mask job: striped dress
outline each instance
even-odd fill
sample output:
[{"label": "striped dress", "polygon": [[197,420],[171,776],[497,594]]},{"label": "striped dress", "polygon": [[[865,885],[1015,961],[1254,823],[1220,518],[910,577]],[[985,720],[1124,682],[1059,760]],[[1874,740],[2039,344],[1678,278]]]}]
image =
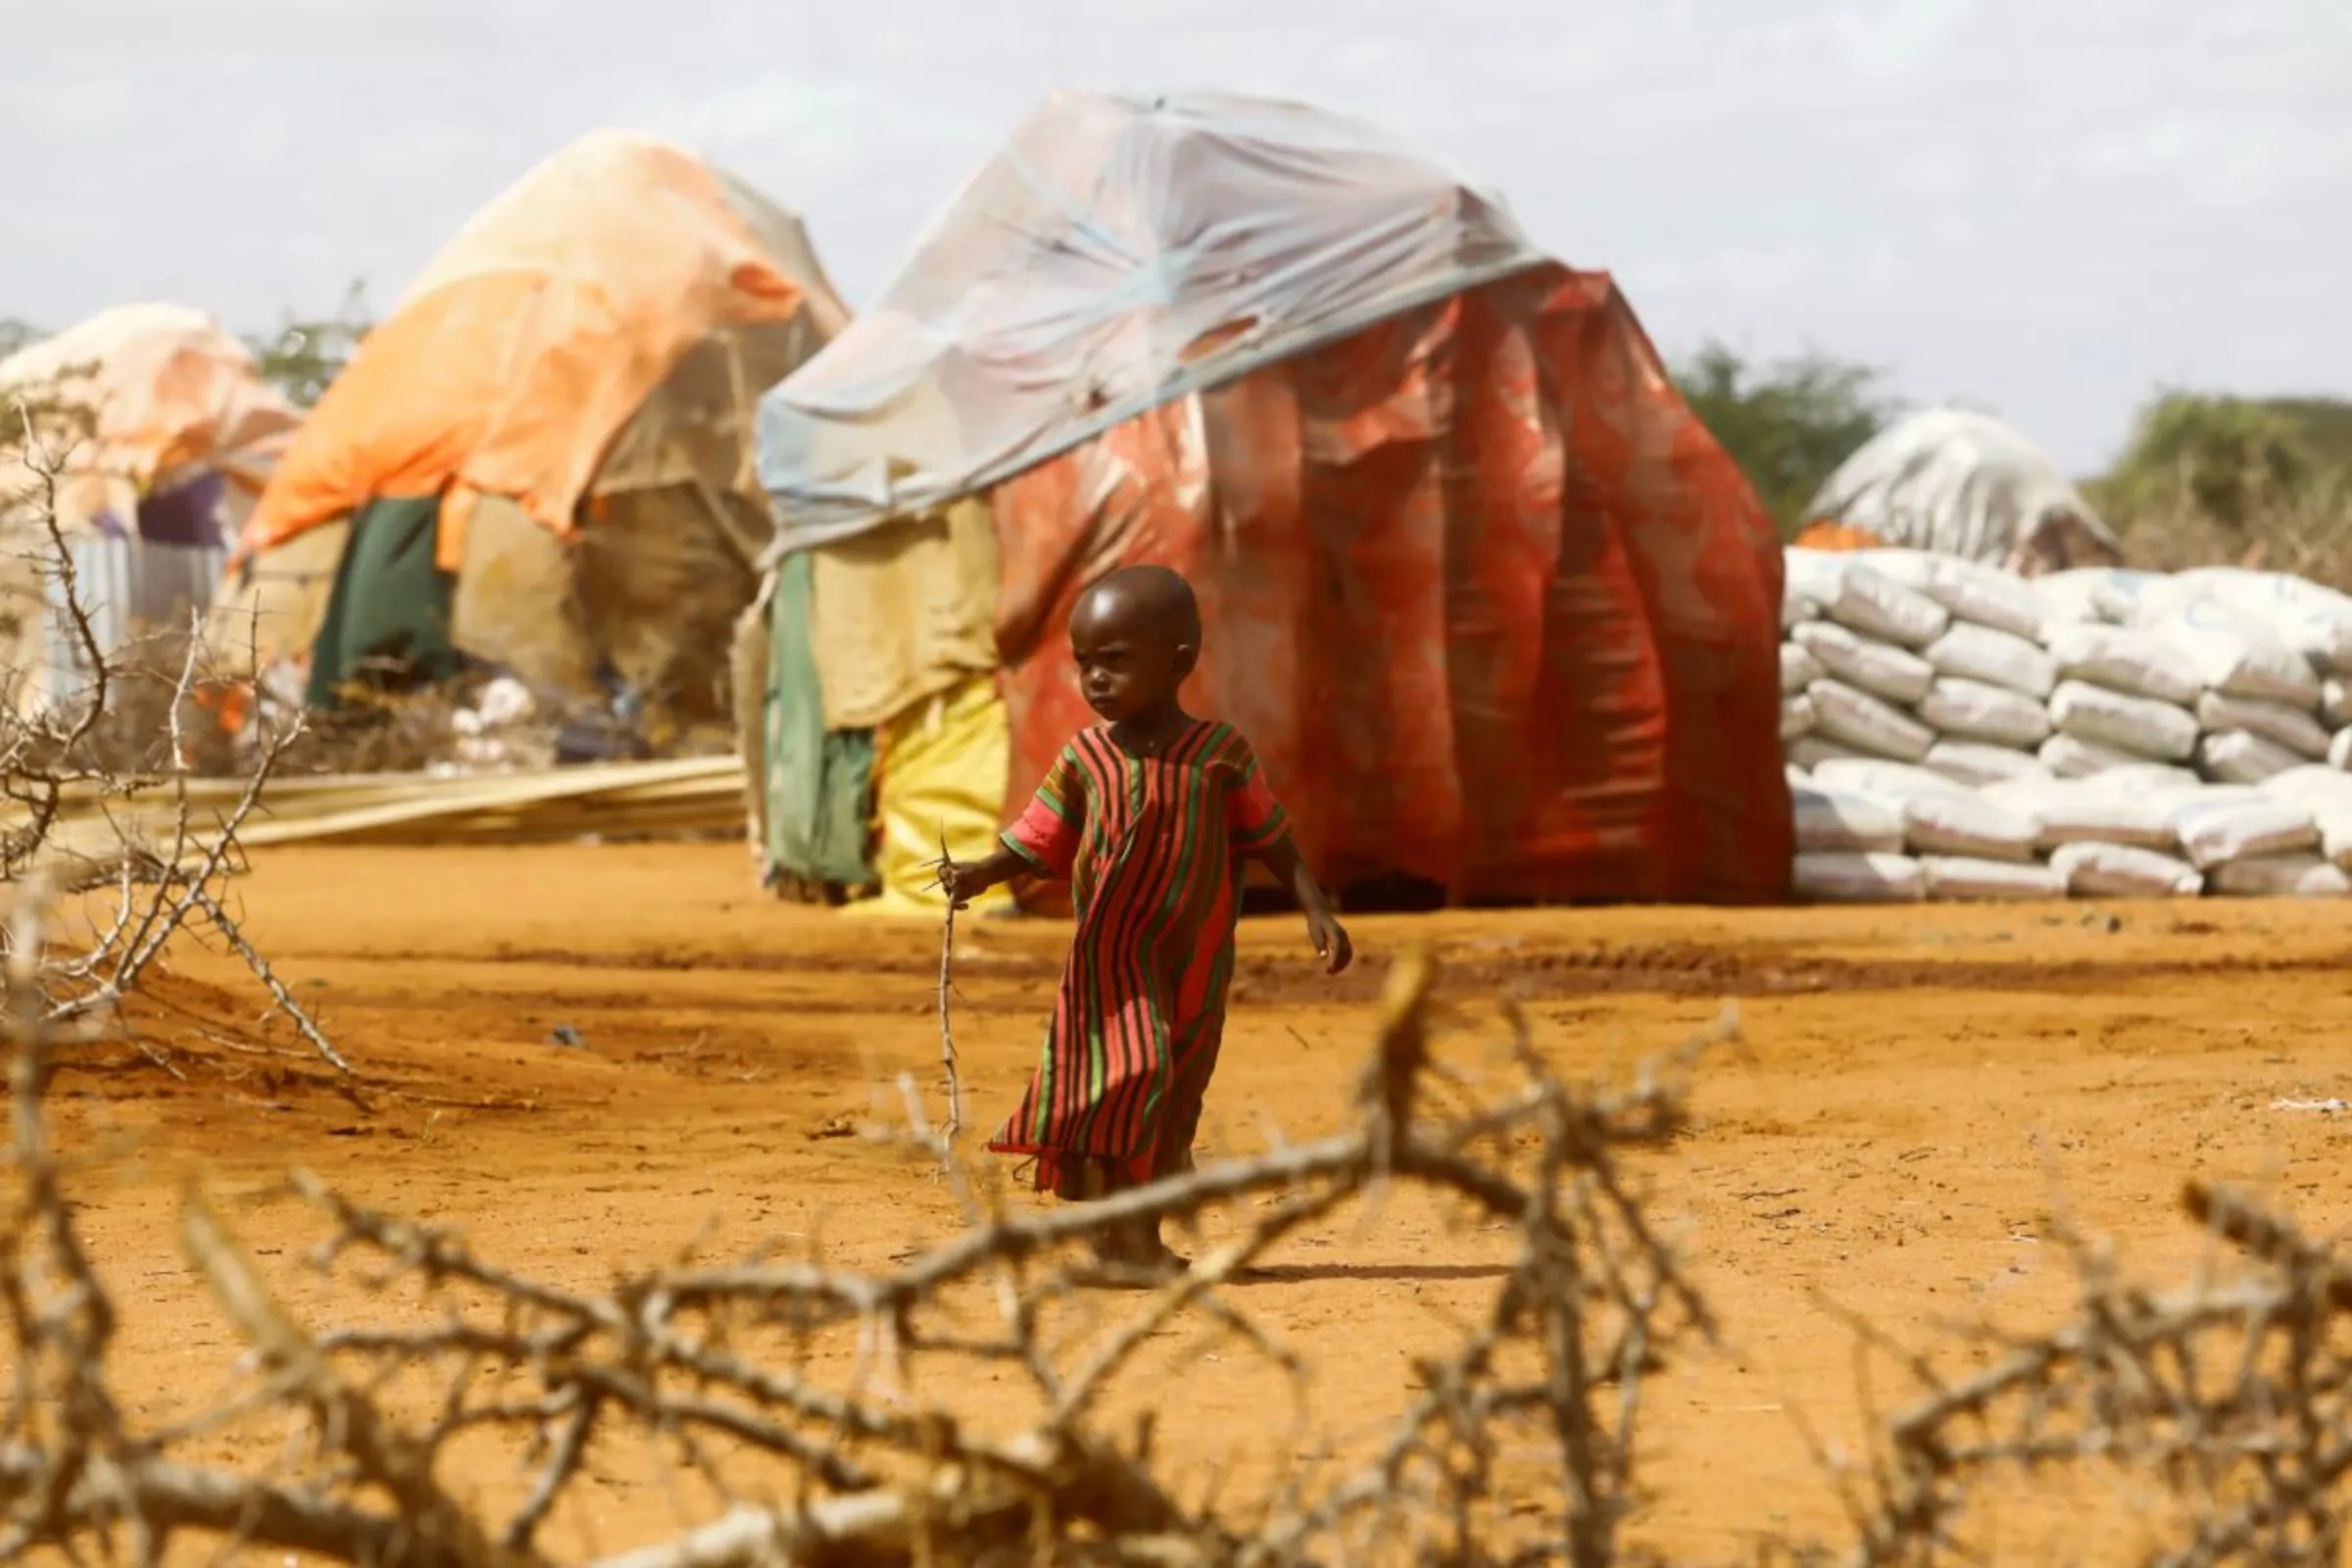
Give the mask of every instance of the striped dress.
[{"label": "striped dress", "polygon": [[1227,724],[1199,720],[1155,759],[1134,758],[1114,743],[1106,726],[1088,729],[1064,748],[1024,813],[1002,837],[1039,875],[1070,879],[1077,923],[1037,1073],[1018,1108],[986,1147],[994,1152],[1034,1157],[1036,1188],[1082,1199],[1185,1169],[1221,1038],[1244,862],[1286,839],[1290,826],[1245,740]]}]

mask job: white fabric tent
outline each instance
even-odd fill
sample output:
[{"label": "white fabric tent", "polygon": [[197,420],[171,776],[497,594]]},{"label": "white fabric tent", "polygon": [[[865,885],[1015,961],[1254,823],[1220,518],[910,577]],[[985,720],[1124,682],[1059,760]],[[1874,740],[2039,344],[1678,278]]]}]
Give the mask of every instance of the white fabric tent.
[{"label": "white fabric tent", "polygon": [[934,220],[884,298],[760,402],[760,471],[778,517],[776,555],[853,535],[891,515],[919,513],[1044,462],[1148,410],[1430,302],[1545,262],[1498,199],[1368,123],[1297,103],[1224,95],[1141,98],[1062,91],[1045,100]]},{"label": "white fabric tent", "polygon": [[1863,445],[1838,468],[1805,509],[1802,524],[1831,523],[1867,531],[1886,546],[1930,551],[2027,573],[2123,563],[2121,542],[2048,455],[2010,425],[1989,414],[1942,408],[1911,415]]}]

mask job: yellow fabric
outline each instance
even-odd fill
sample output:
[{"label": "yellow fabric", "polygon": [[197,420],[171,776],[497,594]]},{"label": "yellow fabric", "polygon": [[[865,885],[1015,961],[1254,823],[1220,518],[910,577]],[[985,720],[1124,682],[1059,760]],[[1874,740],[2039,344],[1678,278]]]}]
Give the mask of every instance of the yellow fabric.
[{"label": "yellow fabric", "polygon": [[[574,588],[574,563],[569,547],[539,524],[509,497],[478,497],[466,531],[450,608],[452,640],[468,654],[508,667],[529,685],[592,701],[600,694],[594,677],[596,654]],[[263,564],[283,553],[282,549],[258,558]]]},{"label": "yellow fabric", "polygon": [[812,644],[828,728],[874,729],[999,663],[993,628],[998,565],[992,515],[985,496],[974,494],[921,516],[897,519],[858,536],[812,550]]},{"label": "yellow fabric", "polygon": [[[892,718],[876,731],[878,845],[875,858],[881,893],[847,907],[862,914],[935,915],[946,907],[944,895],[932,883],[944,834],[949,852],[958,859],[976,859],[993,852],[1002,816],[1009,754],[1008,720],[993,675],[977,676]],[[1002,886],[971,902],[971,912],[1009,912],[1014,902]]]},{"label": "yellow fabric", "polygon": [[220,680],[252,680],[268,667],[282,661],[306,667],[324,617],[350,530],[349,518],[339,518],[314,529],[251,564],[249,572],[229,571],[207,612],[205,640],[212,662],[212,673]]},{"label": "yellow fabric", "polygon": [[238,553],[250,556],[379,497],[443,494],[441,564],[453,570],[466,557],[465,535],[480,497],[507,497],[561,539],[574,536],[576,509],[608,445],[689,348],[722,326],[790,321],[807,309],[829,320],[841,315],[822,276],[791,277],[786,260],[768,254],[735,207],[722,176],[684,151],[634,133],[597,132],[564,149],[476,215],[416,280],[389,318],[371,330],[302,428],[248,525]]},{"label": "yellow fabric", "polygon": [[0,502],[34,489],[38,477],[24,462],[18,407],[27,406],[43,443],[64,459],[58,485],[59,523],[69,530],[87,528],[109,511],[125,522],[157,481],[190,466],[219,470],[249,499],[259,495],[301,419],[300,410],[262,377],[254,355],[206,313],[164,303],[115,307],[0,362]]}]

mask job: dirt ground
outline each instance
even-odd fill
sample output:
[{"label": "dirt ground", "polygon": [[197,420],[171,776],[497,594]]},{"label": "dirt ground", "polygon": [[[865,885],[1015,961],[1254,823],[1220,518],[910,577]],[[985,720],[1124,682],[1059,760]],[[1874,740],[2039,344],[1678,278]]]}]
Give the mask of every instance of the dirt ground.
[{"label": "dirt ground", "polygon": [[[1697,1083],[1698,1133],[1653,1166],[1658,1203],[1723,1316],[1729,1343],[1658,1383],[1650,1400],[1647,1542],[1722,1561],[1770,1532],[1841,1538],[1812,1438],[1851,1447],[1860,1430],[1851,1311],[1908,1342],[1932,1344],[1945,1321],[1987,1310],[2030,1322],[2064,1305],[2071,1275],[2043,1229],[2054,1210],[2116,1238],[2127,1265],[2164,1279],[2189,1270],[2203,1246],[2175,1203],[2188,1175],[2257,1183],[2325,1234],[2351,1218],[2345,1119],[2273,1103],[2352,1096],[2352,925],[2336,905],[2198,904],[1743,912],[1638,909],[1369,918],[1353,923],[1363,962],[1339,981],[1319,976],[1293,916],[1248,922],[1234,1013],[1203,1142],[1231,1153],[1342,1126],[1385,959],[1407,941],[1439,953],[1447,993],[1473,1003],[1507,985],[1528,1002],[1544,1055],[1575,1076],[1618,1074],[1738,1005],[1746,1047],[1712,1059]],[[57,1138],[93,1161],[74,1190],[93,1248],[124,1309],[118,1381],[159,1414],[218,1388],[240,1348],[180,1262],[172,1220],[191,1169],[230,1198],[303,1164],[370,1204],[463,1228],[480,1252],[549,1281],[591,1288],[698,1245],[706,1257],[740,1254],[766,1239],[866,1269],[957,1224],[950,1195],[885,1147],[840,1134],[892,1102],[891,1078],[936,1079],[938,927],[776,906],[753,890],[743,850],[733,846],[265,853],[243,889],[248,932],[369,1081],[362,1109],[257,1020],[267,1001],[232,958],[185,951],[137,1016],[189,1079],[125,1062],[65,1075],[55,1094]],[[1412,1355],[1437,1349],[1494,1289],[1495,1249],[1403,1202],[1286,1245],[1280,1280],[1247,1290],[1247,1309],[1316,1361],[1315,1420],[1343,1438],[1370,1431],[1406,1397]],[[1028,1072],[1066,931],[1053,922],[970,921],[959,936],[957,1035],[976,1133],[992,1131]],[[1210,1464],[1265,1432],[1266,1376],[1247,1354],[1220,1353],[1153,1392],[1161,1447]],[[662,1487],[614,1471],[564,1531],[611,1550],[668,1528]],[[314,1226],[275,1200],[233,1210],[265,1265],[288,1276]],[[926,1393],[982,1411],[995,1394],[979,1381]]]}]

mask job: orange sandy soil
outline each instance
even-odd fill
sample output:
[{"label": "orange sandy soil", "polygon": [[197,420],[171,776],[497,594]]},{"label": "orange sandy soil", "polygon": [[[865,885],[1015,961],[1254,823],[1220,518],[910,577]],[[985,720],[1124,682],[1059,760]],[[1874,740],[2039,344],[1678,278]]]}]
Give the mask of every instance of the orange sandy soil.
[{"label": "orange sandy soil", "polygon": [[[1234,1153],[1344,1126],[1385,956],[1411,940],[1440,953],[1449,993],[1472,1002],[1507,984],[1527,999],[1541,1053],[1569,1075],[1613,1075],[1712,1021],[1735,996],[1746,1041],[1700,1072],[1695,1135],[1646,1164],[1659,1209],[1723,1316],[1726,1345],[1683,1359],[1650,1390],[1645,1541],[1680,1555],[1724,1561],[1770,1533],[1840,1541],[1838,1513],[1806,1433],[1851,1446],[1861,1429],[1852,1332],[1833,1304],[1914,1344],[1976,1312],[2045,1322],[2069,1298],[2071,1271],[2041,1232],[2056,1205],[2118,1242],[2127,1265],[2165,1280],[2186,1273],[2204,1250],[2175,1205],[2184,1176],[2257,1182],[2324,1234],[2352,1212],[2344,1120],[2272,1102],[2352,1095],[2352,925],[2341,906],[2205,904],[1765,911],[1628,909],[1364,918],[1354,928],[1364,963],[1338,982],[1315,974],[1295,917],[1251,920],[1204,1144]],[[293,1163],[316,1169],[361,1201],[463,1229],[478,1251],[523,1273],[589,1290],[695,1245],[715,1260],[767,1241],[867,1270],[959,1223],[951,1194],[888,1147],[838,1133],[892,1102],[895,1073],[937,1079],[937,927],[781,906],[753,892],[742,849],[731,846],[265,853],[243,889],[247,930],[363,1072],[368,1109],[329,1089],[234,959],[183,946],[135,1017],[189,1076],[181,1083],[127,1056],[60,1077],[51,1121],[61,1147],[94,1160],[74,1186],[89,1242],[124,1311],[115,1379],[145,1421],[196,1405],[220,1387],[241,1348],[182,1263],[172,1228],[181,1179],[193,1168],[232,1200]],[[1504,1237],[1451,1233],[1432,1206],[1403,1200],[1285,1245],[1280,1278],[1232,1297],[1315,1364],[1314,1424],[1355,1447],[1408,1396],[1412,1355],[1442,1350],[1493,1296]],[[958,1041],[976,1134],[994,1130],[1030,1067],[1066,927],[968,919],[959,941]],[[1161,1448],[1210,1467],[1282,1428],[1288,1398],[1252,1353],[1228,1343],[1166,1387],[1129,1393],[1156,1408]],[[669,1532],[676,1515],[660,1480],[622,1455],[549,1527],[551,1548],[613,1550]],[[325,1290],[297,1268],[317,1216],[282,1199],[227,1208],[306,1321],[327,1312]],[[925,1378],[925,1395],[985,1418],[1016,1380],[987,1370]],[[282,1428],[220,1437],[199,1453],[263,1463]],[[467,1474],[511,1502],[520,1492],[510,1464]],[[356,1310],[391,1322],[417,1310],[400,1294]],[[2098,1557],[2068,1514],[2066,1555]],[[1169,1357],[1194,1354],[1190,1330],[1169,1336]],[[585,1045],[549,1043],[568,1023]]]}]

